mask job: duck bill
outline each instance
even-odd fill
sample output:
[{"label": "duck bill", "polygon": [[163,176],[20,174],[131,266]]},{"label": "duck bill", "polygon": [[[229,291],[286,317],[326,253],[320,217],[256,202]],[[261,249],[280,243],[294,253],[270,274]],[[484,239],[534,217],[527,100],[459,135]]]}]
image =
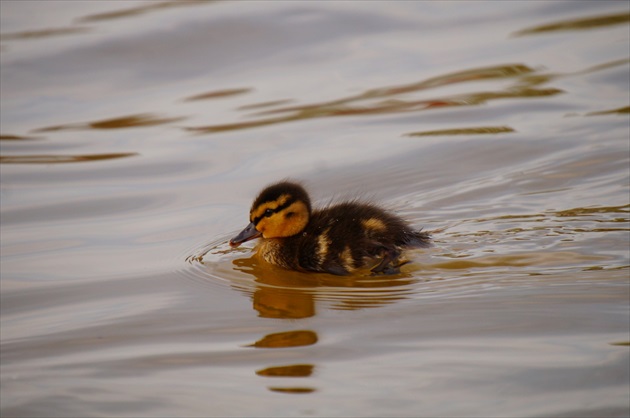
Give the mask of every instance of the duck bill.
[{"label": "duck bill", "polygon": [[247,241],[261,237],[262,233],[258,231],[253,223],[250,223],[247,227],[240,232],[237,236],[233,238],[229,242],[230,247],[237,247],[241,244]]}]

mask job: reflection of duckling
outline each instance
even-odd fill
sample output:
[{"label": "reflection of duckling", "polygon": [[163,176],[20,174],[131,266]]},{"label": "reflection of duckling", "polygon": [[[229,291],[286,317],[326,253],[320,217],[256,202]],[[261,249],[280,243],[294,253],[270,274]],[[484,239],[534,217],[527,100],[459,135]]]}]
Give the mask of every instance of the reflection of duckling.
[{"label": "reflection of duckling", "polygon": [[255,200],[250,211],[250,224],[229,242],[233,248],[246,241],[260,237],[264,240],[258,245],[258,254],[269,263],[291,270],[323,272],[342,275],[370,265],[380,258],[380,262],[371,271],[375,273],[398,273],[400,250],[406,247],[430,247],[430,234],[413,230],[404,220],[371,204],[348,202],[318,210],[312,211],[308,194],[300,185],[289,182],[281,182],[265,188]]}]

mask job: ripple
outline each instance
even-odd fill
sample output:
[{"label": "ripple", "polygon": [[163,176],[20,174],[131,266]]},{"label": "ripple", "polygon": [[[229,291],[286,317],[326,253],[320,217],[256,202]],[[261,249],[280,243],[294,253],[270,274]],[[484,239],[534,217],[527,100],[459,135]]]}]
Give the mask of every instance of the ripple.
[{"label": "ripple", "polygon": [[230,282],[221,276],[212,274],[208,272],[207,264],[226,263],[224,255],[229,253],[231,249],[228,244],[229,237],[220,237],[206,244],[196,243],[191,247],[186,249],[184,253],[179,256],[184,259],[186,266],[178,271],[187,278],[200,283],[205,284],[220,283],[225,284]]},{"label": "ripple", "polygon": [[408,300],[446,298],[481,295],[498,288],[515,290],[537,284],[539,276],[562,273],[572,276],[578,271],[620,268],[628,264],[622,253],[592,253],[584,250],[583,241],[593,239],[607,239],[609,233],[628,233],[627,222],[628,205],[579,207],[567,209],[462,220],[451,227],[433,231],[435,236],[435,246],[429,249],[411,250],[405,253],[411,262],[404,266],[401,274],[386,276],[371,276],[369,270],[342,277],[319,273],[304,273],[284,270],[260,261],[250,247],[230,248],[228,244],[229,235],[222,236],[205,245],[197,245],[181,257],[187,264],[181,274],[204,287],[227,286],[251,299],[254,308],[261,316],[280,318],[303,318],[316,315],[318,302],[336,310],[350,310],[379,307]]},{"label": "ripple", "polygon": [[227,244],[228,236],[223,236],[205,245],[189,249],[184,258],[187,265],[178,272],[186,278],[204,286],[228,286],[251,298],[255,308],[262,316],[299,318],[315,315],[315,301],[323,301],[331,304],[333,309],[354,309],[381,306],[405,299],[416,291],[414,285],[418,280],[408,273],[403,273],[387,276],[371,276],[369,270],[363,271],[351,276],[337,276],[321,273],[305,273],[285,270],[260,261],[252,251],[251,247],[241,247],[234,249]]}]

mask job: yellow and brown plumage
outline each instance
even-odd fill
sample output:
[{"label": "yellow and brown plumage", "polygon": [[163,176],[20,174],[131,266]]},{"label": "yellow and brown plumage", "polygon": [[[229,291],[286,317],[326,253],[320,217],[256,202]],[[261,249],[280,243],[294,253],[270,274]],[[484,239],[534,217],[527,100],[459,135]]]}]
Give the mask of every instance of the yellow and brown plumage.
[{"label": "yellow and brown plumage", "polygon": [[352,201],[338,204],[318,210],[312,210],[309,196],[302,186],[292,182],[284,181],[265,188],[254,201],[250,211],[250,224],[229,242],[233,248],[246,241],[262,237],[262,241],[257,248],[258,254],[269,263],[291,270],[322,272],[344,275],[358,269],[370,267],[379,262],[371,271],[375,273],[396,273],[400,264],[399,257],[403,248],[431,246],[429,233],[413,230],[403,219],[371,204]]}]

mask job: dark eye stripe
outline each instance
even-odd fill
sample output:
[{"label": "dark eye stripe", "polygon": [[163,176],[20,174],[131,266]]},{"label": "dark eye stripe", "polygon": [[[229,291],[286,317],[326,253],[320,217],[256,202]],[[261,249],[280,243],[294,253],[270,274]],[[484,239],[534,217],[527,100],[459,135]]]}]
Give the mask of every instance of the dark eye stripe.
[{"label": "dark eye stripe", "polygon": [[[285,209],[291,205],[291,204],[295,203],[296,199],[292,198],[288,200],[282,205],[281,205],[274,209],[271,209],[273,213],[277,213]],[[263,214],[253,219],[252,221],[256,226],[260,221],[260,220],[271,215],[266,215],[263,211]]]}]

